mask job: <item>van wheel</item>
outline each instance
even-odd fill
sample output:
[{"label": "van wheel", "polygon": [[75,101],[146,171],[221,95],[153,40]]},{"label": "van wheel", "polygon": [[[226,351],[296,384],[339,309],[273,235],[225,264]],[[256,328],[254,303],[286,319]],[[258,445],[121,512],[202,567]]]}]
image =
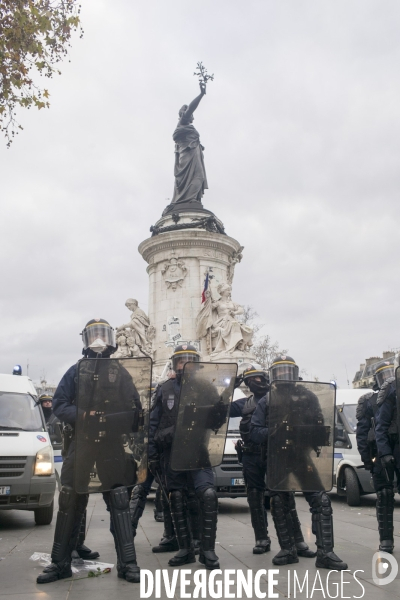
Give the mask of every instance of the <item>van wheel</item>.
[{"label": "van wheel", "polygon": [[360,489],[359,485],[358,478],[355,472],[352,468],[346,468],[345,473],[345,482],[346,490],[347,502],[349,506],[359,506],[361,502]]},{"label": "van wheel", "polygon": [[34,509],[34,516],[36,525],[48,525],[52,522],[54,509],[54,499],[50,506],[41,508]]}]

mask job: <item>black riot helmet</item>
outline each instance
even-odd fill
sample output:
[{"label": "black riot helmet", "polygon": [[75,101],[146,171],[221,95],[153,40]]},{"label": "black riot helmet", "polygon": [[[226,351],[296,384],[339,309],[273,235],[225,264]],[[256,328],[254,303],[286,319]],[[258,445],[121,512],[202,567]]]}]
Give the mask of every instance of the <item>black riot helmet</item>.
[{"label": "black riot helmet", "polygon": [[96,355],[101,354],[104,356],[105,352],[108,355],[116,350],[115,334],[114,330],[105,319],[97,318],[89,321],[85,326],[81,334],[83,343],[83,354],[90,357],[91,352]]},{"label": "black riot helmet", "polygon": [[380,388],[386,380],[390,377],[394,377],[395,372],[393,363],[390,361],[381,361],[376,367],[374,375],[377,384]]},{"label": "black riot helmet", "polygon": [[188,344],[183,344],[176,347],[171,357],[172,363],[172,368],[177,375],[181,375],[183,371],[184,364],[188,362],[200,362],[200,355],[196,348],[192,345]]},{"label": "black riot helmet", "polygon": [[299,368],[298,366],[292,357],[285,355],[278,355],[274,359],[270,368],[270,377],[271,381],[276,380],[282,380],[299,381]]},{"label": "black riot helmet", "polygon": [[238,369],[238,378],[237,376],[238,386],[243,381],[253,394],[260,395],[260,394],[265,395],[269,388],[269,379],[268,374],[263,367],[256,363],[242,363]]}]

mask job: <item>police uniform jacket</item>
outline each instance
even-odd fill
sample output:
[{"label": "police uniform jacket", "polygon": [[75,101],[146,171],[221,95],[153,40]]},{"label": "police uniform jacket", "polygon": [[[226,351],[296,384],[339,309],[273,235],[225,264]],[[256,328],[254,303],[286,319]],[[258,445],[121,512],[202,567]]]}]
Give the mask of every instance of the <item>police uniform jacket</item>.
[{"label": "police uniform jacket", "polygon": [[394,453],[394,446],[399,444],[399,436],[397,420],[397,403],[395,377],[386,380],[383,384],[378,394],[377,403],[379,411],[378,410],[376,425],[376,440],[379,457]]},{"label": "police uniform jacket", "polygon": [[372,419],[376,420],[376,415],[378,408],[376,401],[377,401],[377,392],[371,391],[359,398],[356,411],[357,424],[356,435],[358,450],[364,463],[370,463],[372,458],[371,453],[371,446],[376,444],[375,434],[373,430]]},{"label": "police uniform jacket", "polygon": [[268,425],[269,403],[269,393],[268,393],[260,399],[254,412],[253,413],[250,424],[250,430],[249,437],[251,443],[258,444],[266,444],[268,439]]},{"label": "police uniform jacket", "polygon": [[73,364],[68,370],[62,378],[57,388],[53,398],[53,412],[60,421],[71,425],[75,425],[77,414],[77,408],[75,404],[76,394],[77,364]]}]

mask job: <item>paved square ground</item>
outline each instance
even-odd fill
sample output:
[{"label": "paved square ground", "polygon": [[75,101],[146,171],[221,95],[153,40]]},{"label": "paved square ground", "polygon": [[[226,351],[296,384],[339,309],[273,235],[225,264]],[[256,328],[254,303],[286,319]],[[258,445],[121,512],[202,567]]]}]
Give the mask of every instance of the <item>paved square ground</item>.
[{"label": "paved square ground", "polygon": [[[288,597],[288,578],[291,585],[291,597],[319,599],[333,597],[360,597],[370,600],[400,599],[400,572],[392,583],[382,586],[375,585],[372,579],[372,558],[377,549],[378,539],[375,511],[375,495],[363,497],[361,507],[350,508],[343,499],[331,494],[334,513],[335,549],[338,555],[349,564],[350,572],[346,573],[342,591],[340,587],[340,575],[334,572],[329,578],[330,584],[328,588],[326,582],[327,571],[319,570],[323,588],[318,579],[313,592],[317,570],[314,565],[315,559],[300,558],[300,563],[287,567],[280,567],[274,592],[281,598]],[[45,585],[36,585],[36,578],[41,570],[40,566],[28,558],[35,552],[51,552],[55,521],[50,526],[34,526],[33,513],[21,511],[0,511],[0,598],[9,597],[13,600],[83,600],[109,598],[117,600],[140,598],[140,586],[118,579],[115,568],[110,574],[95,578],[78,579],[79,574],[72,580],[67,580]],[[246,570],[275,569],[271,559],[278,550],[275,532],[271,520],[269,529],[272,540],[272,552],[262,555],[252,555],[252,548],[254,543],[249,510],[245,499],[222,499],[219,508],[218,537],[217,551],[222,569]],[[173,571],[167,564],[172,554],[153,554],[150,548],[161,539],[163,524],[154,521],[153,514],[154,503],[151,497],[147,504],[136,539],[136,547],[139,566],[146,570],[167,569],[171,580]],[[109,519],[101,495],[92,495],[89,500],[87,545],[101,553],[101,561],[115,563],[116,559],[113,541],[108,529]],[[311,530],[311,518],[307,504],[301,495],[295,495],[298,511],[307,543],[314,549],[315,544]],[[400,500],[397,494],[395,512],[395,557],[400,567]],[[298,586],[295,597],[293,590],[294,569],[301,585],[308,570],[308,595],[305,586],[300,593]],[[260,590],[268,595],[268,576],[262,575]],[[197,563],[189,566],[193,572],[203,566]],[[179,580],[174,598],[181,598]],[[362,570],[355,574],[364,588],[352,577],[355,570]],[[163,585],[160,598],[167,598]],[[188,592],[194,589],[193,583],[186,588]],[[235,584],[229,591],[235,592]]]}]

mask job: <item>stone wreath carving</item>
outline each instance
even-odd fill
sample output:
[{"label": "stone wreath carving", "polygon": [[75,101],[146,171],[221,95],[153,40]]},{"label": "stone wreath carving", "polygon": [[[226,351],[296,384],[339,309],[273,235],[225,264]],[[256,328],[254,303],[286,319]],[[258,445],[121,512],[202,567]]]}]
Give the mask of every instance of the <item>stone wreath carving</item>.
[{"label": "stone wreath carving", "polygon": [[187,269],[184,262],[178,258],[172,257],[168,260],[170,261],[165,262],[161,272],[168,289],[171,288],[174,292],[178,287],[182,287],[185,278],[187,274]]}]

